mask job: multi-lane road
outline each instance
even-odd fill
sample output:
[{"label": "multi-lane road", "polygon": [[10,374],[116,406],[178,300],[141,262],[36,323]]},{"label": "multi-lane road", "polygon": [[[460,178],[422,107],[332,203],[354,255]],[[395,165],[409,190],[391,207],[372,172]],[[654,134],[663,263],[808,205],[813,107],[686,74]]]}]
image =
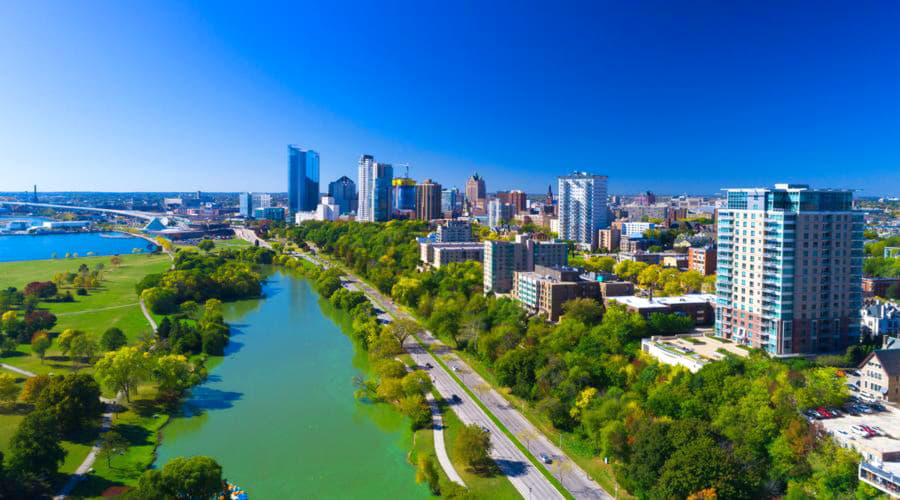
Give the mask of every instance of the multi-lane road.
[{"label": "multi-lane road", "polygon": [[[476,424],[489,430],[493,447],[492,455],[497,464],[524,498],[562,498],[560,492],[497,425],[460,385],[455,378],[434,359],[434,355],[441,357],[459,379],[478,399],[517,439],[535,457],[548,456],[552,463],[539,465],[556,476],[571,495],[580,499],[602,499],[613,498],[536,428],[512,405],[494,390],[477,374],[426,330],[420,339],[408,339],[404,347],[419,367],[432,366],[429,371],[439,393],[447,400],[451,400],[455,394],[460,400],[453,408],[465,424]],[[383,311],[378,317],[388,323],[395,318],[414,319],[390,299],[369,285],[353,276],[344,276],[344,286],[364,292]],[[300,255],[317,265],[328,268],[327,262],[307,254]],[[426,350],[423,344],[432,351]]]}]

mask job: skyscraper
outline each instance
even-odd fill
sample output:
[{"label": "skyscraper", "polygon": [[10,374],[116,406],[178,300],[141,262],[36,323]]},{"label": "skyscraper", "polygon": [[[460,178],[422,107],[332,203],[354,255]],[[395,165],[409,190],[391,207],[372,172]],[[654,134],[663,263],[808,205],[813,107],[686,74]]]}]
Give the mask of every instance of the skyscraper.
[{"label": "skyscraper", "polygon": [[486,208],[486,185],[484,179],[475,172],[466,182],[465,192],[466,200],[471,207],[479,207],[483,209]]},{"label": "skyscraper", "polygon": [[458,209],[459,205],[460,193],[458,188],[454,187],[449,189],[443,189],[441,196],[441,212],[454,212]]},{"label": "skyscraper", "polygon": [[845,190],[815,190],[800,184],[776,184],[773,189],[727,189],[727,207],[718,211],[718,233],[716,334],[742,344],[762,349],[775,356],[838,351],[860,340],[861,283],[863,252],[863,215],[852,210],[852,192]]},{"label": "skyscraper", "polygon": [[315,209],[319,199],[319,154],[312,150],[305,151],[295,145],[288,145],[289,166],[288,207],[292,214],[301,211],[310,211]]},{"label": "skyscraper", "polygon": [[407,210],[412,211],[416,210],[417,197],[416,192],[416,181],[410,178],[404,177],[400,177],[392,179],[392,187],[393,191],[392,195],[393,207],[394,210],[403,211]]},{"label": "skyscraper", "polygon": [[248,193],[239,193],[239,213],[242,217],[247,218],[253,217],[253,213],[254,207],[251,193],[247,192]]},{"label": "skyscraper", "polygon": [[607,177],[579,172],[566,176],[562,176],[558,178],[559,187],[558,214],[561,239],[573,241],[583,247],[597,248],[598,229],[603,229],[609,226],[607,203]]},{"label": "skyscraper", "polygon": [[488,202],[488,215],[489,227],[494,228],[507,223],[514,217],[514,207],[509,203],[505,202],[501,199],[493,199]]},{"label": "skyscraper", "polygon": [[441,218],[441,193],[442,189],[440,184],[433,182],[430,178],[415,186],[416,202],[416,218],[425,221]]},{"label": "skyscraper", "polygon": [[357,195],[356,184],[349,177],[343,176],[335,181],[329,183],[328,194],[333,199],[335,204],[338,205],[340,214],[345,214],[357,211]]},{"label": "skyscraper", "polygon": [[372,155],[362,155],[359,160],[358,169],[359,180],[358,185],[358,207],[357,220],[367,222],[388,221],[391,217],[392,210],[391,195],[393,168],[391,164],[377,163]]}]

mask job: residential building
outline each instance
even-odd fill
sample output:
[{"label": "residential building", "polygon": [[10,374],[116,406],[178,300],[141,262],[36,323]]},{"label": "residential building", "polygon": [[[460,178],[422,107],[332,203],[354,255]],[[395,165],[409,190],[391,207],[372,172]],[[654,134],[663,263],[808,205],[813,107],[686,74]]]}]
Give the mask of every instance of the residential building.
[{"label": "residential building", "polygon": [[488,204],[488,225],[493,228],[506,224],[513,218],[514,212],[513,206],[498,199],[491,199]]},{"label": "residential building", "polygon": [[848,190],[814,190],[805,185],[776,184],[774,188],[727,189],[727,208],[720,210],[718,216],[718,237],[716,334],[742,344],[762,349],[775,356],[842,351],[860,338],[861,283],[863,248],[863,215],[852,210],[852,192]]},{"label": "residential building", "polygon": [[288,145],[288,167],[289,172],[288,187],[288,209],[292,214],[301,211],[310,211],[315,209],[320,195],[319,188],[319,154],[312,150],[304,150],[295,145]]},{"label": "residential building", "polygon": [[281,207],[269,207],[267,208],[255,208],[253,217],[256,219],[276,221],[280,222],[285,220],[285,208]]},{"label": "residential building", "polygon": [[698,271],[705,276],[715,274],[716,270],[716,257],[717,253],[715,245],[707,245],[705,246],[688,248],[688,269]]},{"label": "residential building", "polygon": [[358,166],[358,199],[357,220],[364,222],[380,222],[390,220],[392,212],[392,192],[393,168],[391,164],[375,162],[374,157],[370,155],[361,155]]},{"label": "residential building", "polygon": [[859,366],[860,378],[859,387],[862,394],[871,398],[889,401],[895,403],[900,402],[900,349],[890,349],[886,350],[877,350],[869,353]]},{"label": "residential building", "polygon": [[253,208],[268,208],[272,206],[272,195],[265,193],[252,193],[252,204]]},{"label": "residential building", "polygon": [[397,211],[405,211],[409,210],[414,211],[417,209],[417,196],[416,181],[410,178],[402,177],[392,179],[392,185],[393,209]]},{"label": "residential building", "polygon": [[656,223],[644,222],[622,222],[621,227],[622,235],[630,237],[642,237],[647,230],[655,229]]},{"label": "residential building", "polygon": [[357,211],[358,196],[357,192],[356,183],[345,175],[334,181],[329,184],[328,191],[328,195],[334,199],[334,203],[338,205],[340,214],[346,214],[353,213]]},{"label": "residential building", "polygon": [[688,269],[688,257],[686,254],[674,253],[676,254],[667,255],[663,256],[661,262],[661,266],[665,268],[675,268],[684,271]]},{"label": "residential building", "polygon": [[598,230],[598,250],[609,252],[617,251],[620,245],[621,231],[618,229],[610,227],[611,228]]},{"label": "residential building", "polygon": [[470,222],[462,220],[447,220],[437,226],[436,237],[436,241],[441,243],[460,242],[468,242],[473,241],[472,225]]},{"label": "residential building", "polygon": [[441,196],[442,188],[440,184],[433,182],[430,178],[415,186],[416,208],[416,218],[427,221],[441,218]]},{"label": "residential building", "polygon": [[466,200],[470,207],[478,207],[484,209],[486,208],[487,196],[485,180],[478,173],[474,173],[466,182],[465,191]]},{"label": "residential building", "polygon": [[607,228],[609,224],[607,201],[607,176],[595,175],[582,172],[559,177],[559,196],[558,213],[560,228],[560,239],[573,241],[580,246],[592,249],[597,247],[598,230]]},{"label": "residential building", "polygon": [[634,253],[644,251],[654,244],[654,240],[649,239],[642,236],[631,236],[621,235],[619,246],[619,251],[625,253]]},{"label": "residential building", "polygon": [[888,289],[897,284],[900,283],[900,278],[865,277],[861,280],[863,296],[868,297],[876,296],[883,297],[887,297]]},{"label": "residential building", "polygon": [[680,296],[656,297],[620,296],[603,297],[606,304],[611,301],[623,304],[630,312],[637,312],[646,318],[655,313],[677,313],[689,316],[693,319],[696,325],[712,325],[715,317],[715,306],[716,296],[712,294],[687,294]]},{"label": "residential building", "polygon": [[523,191],[517,190],[502,192],[497,192],[496,197],[498,199],[504,203],[511,205],[514,214],[528,210],[527,209],[527,196]]},{"label": "residential building", "polygon": [[628,296],[634,294],[634,284],[629,281],[608,281],[604,280],[599,282],[602,297],[604,298],[618,296]]},{"label": "residential building", "polygon": [[573,299],[580,298],[589,298],[600,299],[600,287],[597,281],[584,280],[580,277],[582,270],[565,266],[555,266],[551,267],[536,265],[533,271],[517,271],[513,273],[512,297],[519,302],[532,313],[544,313],[550,321],[558,321],[563,312],[563,304]]},{"label": "residential building", "polygon": [[517,235],[514,242],[490,240],[484,241],[484,293],[507,293],[512,289],[513,281],[513,272],[518,271],[532,271],[537,264],[548,267],[567,265],[568,259],[568,247],[566,243],[557,241],[545,242],[536,242],[528,235]]},{"label": "residential building", "polygon": [[439,268],[450,263],[455,262],[475,261],[482,262],[484,254],[484,245],[480,242],[463,241],[459,242],[443,242],[439,243],[429,242],[423,242],[419,244],[420,248],[420,259],[425,266],[430,267]]},{"label": "residential building", "polygon": [[900,305],[892,302],[876,300],[865,300],[861,313],[861,324],[862,334],[874,337],[883,335],[888,336],[893,336],[900,335]]}]

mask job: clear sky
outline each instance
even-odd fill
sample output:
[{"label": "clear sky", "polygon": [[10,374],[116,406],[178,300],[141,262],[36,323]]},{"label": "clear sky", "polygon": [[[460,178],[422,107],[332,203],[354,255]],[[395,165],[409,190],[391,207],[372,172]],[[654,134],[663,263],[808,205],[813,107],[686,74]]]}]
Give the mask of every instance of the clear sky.
[{"label": "clear sky", "polygon": [[363,152],[394,164],[410,163],[412,177],[463,187],[466,177],[476,170],[486,178],[489,191],[517,188],[540,193],[560,175],[577,169],[608,175],[611,192],[710,193],[722,187],[756,187],[784,181],[860,189],[860,195],[900,194],[900,2],[803,2],[510,2],[490,1],[341,3],[330,1],[271,3],[267,2],[61,1],[10,0],[0,3],[0,191],[28,189],[35,182],[41,190],[153,191],[286,191],[288,142],[321,152],[322,189],[341,174],[356,178],[356,160]]}]

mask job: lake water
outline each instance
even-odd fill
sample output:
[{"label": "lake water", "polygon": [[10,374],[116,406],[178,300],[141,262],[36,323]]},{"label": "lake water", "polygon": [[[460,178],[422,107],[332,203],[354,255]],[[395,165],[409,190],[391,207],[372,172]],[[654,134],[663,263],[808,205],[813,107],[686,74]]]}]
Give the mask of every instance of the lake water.
[{"label": "lake water", "polygon": [[112,238],[101,235],[105,233],[72,233],[70,234],[31,235],[0,235],[0,262],[51,259],[55,253],[57,258],[62,258],[68,253],[86,257],[88,251],[100,256],[132,253],[136,248],[143,252],[148,252],[150,243],[146,240],[117,233],[108,233]]},{"label": "lake water", "polygon": [[184,408],[188,416],[174,419],[163,431],[163,441],[158,451],[157,467],[176,456],[209,455],[222,464],[225,476],[247,490],[252,499],[299,498],[366,498],[401,499],[430,497],[427,487],[414,483],[415,469],[405,461],[412,442],[409,421],[390,406],[362,403],[354,399],[351,378],[368,370],[366,356],[341,329],[349,327],[348,318],[318,297],[307,280],[276,272],[264,287],[266,299],[225,304],[225,318],[232,326],[233,335],[224,360],[211,373],[208,381],[194,389]]}]

